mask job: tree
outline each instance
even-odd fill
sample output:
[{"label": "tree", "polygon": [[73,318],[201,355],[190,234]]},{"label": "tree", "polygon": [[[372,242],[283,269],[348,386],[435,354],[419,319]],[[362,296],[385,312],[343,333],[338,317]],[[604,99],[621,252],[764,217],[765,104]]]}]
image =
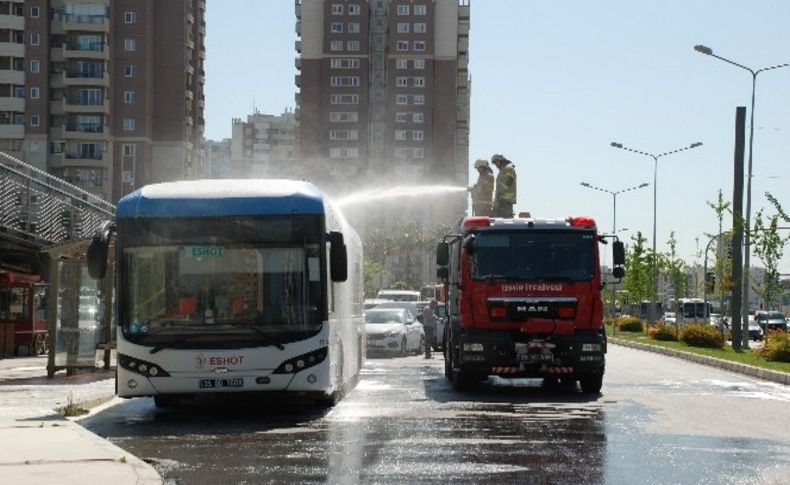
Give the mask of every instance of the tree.
[{"label": "tree", "polygon": [[732,277],[731,235],[729,231],[723,232],[723,222],[725,215],[731,212],[731,202],[724,200],[722,190],[719,188],[716,202],[706,201],[706,204],[713,209],[716,214],[718,225],[718,232],[715,236],[706,234],[709,237],[717,237],[717,248],[715,256],[714,273],[716,277],[714,292],[719,294],[721,309],[722,314],[726,312],[724,305],[725,296],[727,292],[731,291],[734,284]]},{"label": "tree", "polygon": [[765,267],[766,273],[763,282],[753,281],[756,289],[764,301],[766,309],[770,309],[773,302],[779,298],[783,291],[778,266],[783,256],[783,252],[787,239],[780,236],[778,230],[779,215],[773,215],[764,220],[764,213],[762,209],[756,215],[752,238],[752,243],[755,253]]},{"label": "tree", "polygon": [[677,243],[674,231],[671,231],[668,243],[670,251],[665,254],[661,266],[666,269],[667,276],[672,287],[674,295],[676,299],[687,296],[687,290],[688,282],[685,271],[686,263],[678,256],[676,251]]},{"label": "tree", "polygon": [[633,243],[626,252],[626,274],[622,283],[622,288],[624,292],[626,303],[638,303],[651,297],[654,293],[653,288],[654,284],[650,277],[654,274],[650,267],[652,260],[650,255],[652,251],[644,246],[647,241],[643,236],[641,231],[631,237]]}]

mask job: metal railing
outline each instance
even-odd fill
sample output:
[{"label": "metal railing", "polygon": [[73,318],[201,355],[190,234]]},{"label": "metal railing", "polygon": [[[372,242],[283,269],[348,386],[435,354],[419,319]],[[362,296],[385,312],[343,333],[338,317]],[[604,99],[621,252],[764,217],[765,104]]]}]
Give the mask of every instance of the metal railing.
[{"label": "metal railing", "polygon": [[70,240],[90,238],[102,223],[114,217],[115,206],[97,196],[34,167],[4,152],[0,152],[0,229],[6,236],[25,240],[42,248]]}]

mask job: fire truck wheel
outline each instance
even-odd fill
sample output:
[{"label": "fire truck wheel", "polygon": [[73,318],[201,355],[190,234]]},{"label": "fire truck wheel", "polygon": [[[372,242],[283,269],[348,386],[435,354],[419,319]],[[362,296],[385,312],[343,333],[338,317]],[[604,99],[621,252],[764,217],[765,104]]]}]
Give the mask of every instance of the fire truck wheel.
[{"label": "fire truck wheel", "polygon": [[584,375],[579,378],[580,385],[583,393],[594,394],[599,394],[602,387],[603,373],[596,373],[594,374]]}]

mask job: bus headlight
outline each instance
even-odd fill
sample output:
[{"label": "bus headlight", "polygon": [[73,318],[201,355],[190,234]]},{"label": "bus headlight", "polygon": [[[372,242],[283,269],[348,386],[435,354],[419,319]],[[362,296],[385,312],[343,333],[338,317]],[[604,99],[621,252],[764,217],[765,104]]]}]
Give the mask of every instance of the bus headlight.
[{"label": "bus headlight", "polygon": [[328,352],[327,346],[308,353],[296,356],[281,363],[273,372],[273,374],[288,374],[297,372],[319,364],[325,360]]},{"label": "bus headlight", "polygon": [[160,365],[134,358],[124,354],[118,354],[117,363],[118,361],[118,366],[128,371],[148,377],[170,377],[170,374],[164,370]]}]

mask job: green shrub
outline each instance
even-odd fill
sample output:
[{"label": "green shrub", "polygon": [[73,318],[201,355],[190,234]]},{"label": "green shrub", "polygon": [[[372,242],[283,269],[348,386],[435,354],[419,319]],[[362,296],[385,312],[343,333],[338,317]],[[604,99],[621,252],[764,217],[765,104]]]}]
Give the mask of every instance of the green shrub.
[{"label": "green shrub", "polygon": [[635,317],[631,316],[622,316],[624,317],[619,317],[615,320],[615,324],[619,330],[627,332],[643,332],[643,322],[639,319]]},{"label": "green shrub", "polygon": [[785,362],[790,362],[790,334],[783,331],[772,331],[767,334],[763,347],[754,350],[754,353],[770,361]]},{"label": "green shrub", "polygon": [[715,327],[708,325],[691,324],[680,329],[679,335],[679,339],[688,345],[697,347],[716,348],[722,348],[725,342],[724,338],[719,330]]},{"label": "green shrub", "polygon": [[648,335],[652,338],[661,341],[677,341],[677,332],[675,327],[671,325],[663,324],[658,324],[650,327],[648,331]]}]

